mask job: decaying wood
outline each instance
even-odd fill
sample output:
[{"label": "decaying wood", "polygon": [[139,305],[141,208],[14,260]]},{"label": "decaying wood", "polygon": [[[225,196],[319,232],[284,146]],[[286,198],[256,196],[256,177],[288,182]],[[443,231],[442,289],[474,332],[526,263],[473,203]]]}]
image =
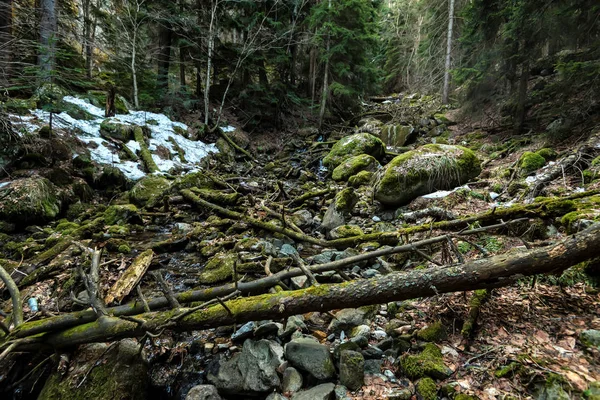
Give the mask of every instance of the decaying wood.
[{"label": "decaying wood", "polygon": [[105,303],[109,304],[116,300],[118,302],[122,301],[123,298],[128,295],[139,282],[146,272],[152,261],[154,253],[150,248],[137,256],[132,263],[118,279],[114,284],[105,298]]},{"label": "decaying wood", "polygon": [[89,273],[87,273],[83,270],[83,266],[79,266],[79,273],[87,292],[89,300],[89,304],[94,312],[95,312],[98,318],[105,316],[107,313],[105,304],[100,296],[100,290],[99,267],[102,254],[102,250],[96,249],[93,250],[89,249],[91,256],[91,263]]},{"label": "decaying wood", "polygon": [[[183,318],[175,320],[180,311],[173,310],[136,315],[136,322],[115,317],[104,316],[93,322],[58,332],[46,334],[36,338],[36,343],[17,345],[16,351],[37,349],[41,345],[48,345],[58,349],[86,343],[113,340],[118,338],[142,336],[149,332],[155,332],[166,325],[177,331],[189,331],[257,320],[281,318],[313,311],[324,312],[339,308],[356,307],[437,295],[450,292],[501,287],[512,283],[524,276],[561,271],[573,265],[595,257],[600,243],[600,223],[553,245],[538,249],[501,255],[473,261],[460,265],[407,272],[400,272],[365,280],[361,280],[340,284],[315,286],[305,289],[231,300],[226,303],[226,308],[219,304],[193,312]],[[23,327],[40,322],[24,323]]]},{"label": "decaying wood", "polygon": [[12,302],[13,309],[12,316],[12,324],[16,327],[23,323],[23,318],[22,301],[20,292],[16,284],[8,272],[0,264],[0,278],[3,282],[9,292]]},{"label": "decaying wood", "polygon": [[248,152],[235,143],[222,129],[217,127],[216,131],[225,141],[237,151],[249,158],[250,160],[255,161],[254,157]]}]

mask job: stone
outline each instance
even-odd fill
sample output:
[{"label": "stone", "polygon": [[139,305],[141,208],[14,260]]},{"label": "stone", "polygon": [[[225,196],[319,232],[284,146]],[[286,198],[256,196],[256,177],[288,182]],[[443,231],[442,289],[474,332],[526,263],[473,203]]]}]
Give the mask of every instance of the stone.
[{"label": "stone", "polygon": [[231,278],[233,274],[233,266],[237,259],[237,254],[233,253],[220,253],[213,256],[206,264],[198,278],[199,282],[205,284],[211,284]]},{"label": "stone", "polygon": [[[358,173],[348,178],[348,185],[355,188],[358,188],[362,186],[370,184],[371,181],[374,175],[374,173],[369,171],[361,171]],[[373,217],[376,218],[378,217]]]},{"label": "stone", "polygon": [[106,225],[118,225],[139,224],[143,223],[143,221],[136,206],[131,204],[127,204],[125,205],[114,205],[110,206],[105,210],[104,215],[104,221]]},{"label": "stone", "polygon": [[568,389],[568,384],[561,382],[561,378],[556,378],[556,375],[550,375],[547,379],[545,385],[537,392],[536,400],[567,400],[572,398],[565,390],[566,386]]},{"label": "stone", "polygon": [[340,358],[340,356],[342,352],[347,350],[360,351],[361,347],[356,343],[351,341],[346,341],[339,344],[334,348],[333,355],[334,359],[338,362]]},{"label": "stone", "polygon": [[278,343],[264,339],[256,341],[249,339],[245,341],[241,352],[236,354],[230,359],[226,361],[213,363],[208,369],[207,379],[221,391],[234,394],[245,393],[263,393],[278,387],[281,383],[276,369],[283,363],[283,349]]},{"label": "stone", "polygon": [[296,331],[306,331],[307,327],[305,321],[304,316],[299,315],[288,317],[286,322],[285,327],[281,336],[283,337],[287,337]]},{"label": "stone", "polygon": [[586,392],[588,395],[587,399],[590,400],[600,400],[600,381],[596,381],[589,384],[588,390]]},{"label": "stone", "polygon": [[278,256],[282,258],[289,257],[293,257],[294,255],[299,256],[298,252],[292,245],[288,244],[283,244],[279,252]]},{"label": "stone", "polygon": [[332,400],[332,396],[334,395],[335,385],[332,383],[325,383],[304,391],[298,392],[292,396],[291,400]]},{"label": "stone", "polygon": [[327,156],[323,160],[323,165],[329,169],[333,169],[350,157],[365,154],[373,156],[375,159],[380,160],[385,156],[385,144],[377,137],[367,133],[358,133],[343,138],[336,142]]},{"label": "stone", "polygon": [[276,335],[278,332],[280,328],[280,324],[274,323],[276,322],[269,322],[265,323],[257,327],[254,332],[255,337],[261,338],[267,336],[272,335]]},{"label": "stone", "polygon": [[367,325],[370,317],[370,309],[362,307],[360,308],[353,308],[343,309],[335,313],[335,318],[331,322],[328,328],[328,331],[338,334],[341,330],[351,332],[352,328],[362,325]]},{"label": "stone", "polygon": [[188,393],[185,400],[222,400],[222,399],[218,392],[216,387],[212,385],[197,385],[192,388]]},{"label": "stone", "polygon": [[100,128],[100,133],[103,137],[112,139],[116,139],[124,143],[126,143],[134,138],[133,130],[134,126],[126,124],[115,122],[109,119],[106,119],[101,123]]},{"label": "stone", "polygon": [[14,180],[0,188],[0,218],[7,221],[22,224],[24,228],[28,224],[35,224],[48,222],[56,218],[61,210],[62,203],[59,197],[57,188],[48,179],[37,176]]},{"label": "stone", "polygon": [[370,334],[370,327],[367,325],[359,325],[352,329],[351,332],[350,337],[353,338],[359,336],[363,336],[368,337]]},{"label": "stone", "polygon": [[[98,343],[81,346],[71,359],[71,367],[64,376],[58,371],[50,375],[38,397],[42,400],[64,399],[87,400],[91,399],[106,400],[142,400],[147,398],[148,374],[147,362],[139,351],[139,346],[134,339],[123,339],[115,346],[102,343]],[[82,384],[82,376],[86,377]]]},{"label": "stone", "polygon": [[299,338],[293,340],[285,345],[285,355],[287,360],[295,367],[307,372],[317,379],[321,380],[333,378],[335,372],[335,368],[328,347],[306,338]]},{"label": "stone", "polygon": [[274,392],[267,396],[268,397],[264,400],[288,400],[288,398],[278,393]]},{"label": "stone", "polygon": [[350,177],[355,175],[362,171],[374,172],[381,167],[378,161],[373,157],[367,154],[362,154],[348,158],[333,170],[332,177],[335,181],[347,181]]},{"label": "stone", "polygon": [[358,201],[358,197],[353,188],[346,188],[337,193],[333,201],[329,206],[324,215],[321,225],[321,229],[328,232],[337,227],[345,224],[346,220],[346,216],[350,213]]},{"label": "stone", "polygon": [[347,394],[348,389],[345,386],[341,385],[336,385],[334,390],[335,400],[351,400],[351,399]]},{"label": "stone", "polygon": [[372,332],[371,335],[374,339],[380,341],[386,338],[387,336],[386,332],[380,329]]},{"label": "stone", "polygon": [[364,369],[365,375],[377,375],[381,373],[381,369],[383,362],[383,360],[379,359],[366,359],[365,362]]},{"label": "stone", "polygon": [[294,393],[298,391],[302,388],[303,382],[303,378],[299,371],[293,367],[289,367],[284,370],[283,376],[282,389],[284,393]]},{"label": "stone", "polygon": [[406,354],[401,357],[399,361],[403,372],[409,379],[418,379],[427,376],[436,379],[442,380],[447,378],[452,375],[453,371],[445,365],[440,349],[436,345],[429,343],[425,345],[423,352],[417,355],[410,355]]},{"label": "stone", "polygon": [[592,347],[590,348],[596,347],[600,349],[600,331],[591,329],[592,330],[586,330],[581,332],[579,336],[579,339],[582,344],[586,347]]},{"label": "stone", "polygon": [[345,350],[341,352],[340,359],[340,383],[352,391],[355,391],[364,385],[364,365],[365,361],[363,355],[358,352],[350,350]]},{"label": "stone", "polygon": [[360,236],[364,234],[363,230],[359,226],[355,225],[342,225],[332,229],[329,233],[329,237],[334,240],[337,239],[358,236]]},{"label": "stone", "polygon": [[306,228],[311,226],[314,222],[312,214],[308,210],[302,209],[292,213],[291,217],[290,217],[292,222],[297,226],[301,228]]},{"label": "stone", "polygon": [[408,204],[417,197],[439,190],[452,189],[478,176],[481,171],[480,162],[472,151],[464,147],[439,144],[430,144],[397,156],[380,171],[375,175],[374,198],[386,206],[400,206]]},{"label": "stone", "polygon": [[385,125],[382,129],[379,136],[386,146],[395,148],[404,146],[407,142],[415,136],[416,131],[413,126],[407,125]]},{"label": "stone", "polygon": [[234,332],[231,336],[231,340],[234,341],[241,341],[250,338],[254,335],[254,331],[256,327],[256,326],[255,322],[251,321],[245,324]]},{"label": "stone", "polygon": [[381,349],[376,346],[369,345],[368,347],[361,352],[363,355],[365,359],[381,359],[384,353]]},{"label": "stone", "polygon": [[410,389],[406,388],[394,388],[388,393],[387,398],[389,400],[410,400],[412,397],[412,393]]},{"label": "stone", "polygon": [[137,182],[129,193],[129,201],[139,207],[151,207],[157,204],[167,192],[171,185],[170,181],[163,177],[154,175],[148,175]]}]

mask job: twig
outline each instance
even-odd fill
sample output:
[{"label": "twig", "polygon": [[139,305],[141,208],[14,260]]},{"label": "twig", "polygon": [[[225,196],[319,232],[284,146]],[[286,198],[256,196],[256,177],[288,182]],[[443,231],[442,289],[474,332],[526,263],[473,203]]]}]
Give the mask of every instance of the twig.
[{"label": "twig", "polygon": [[145,313],[146,312],[150,312],[150,308],[147,301],[144,296],[141,289],[140,285],[138,284],[136,287],[137,294],[140,300],[143,305]]},{"label": "twig", "polygon": [[12,301],[13,309],[12,316],[12,320],[15,328],[16,327],[23,323],[23,319],[22,300],[20,292],[16,284],[10,275],[0,264],[0,278],[4,283],[10,294]]},{"label": "twig", "polygon": [[153,271],[151,274],[155,279],[161,290],[167,299],[172,309],[178,309],[182,307],[175,297],[174,294],[164,279],[160,271]]},{"label": "twig", "polygon": [[311,271],[307,268],[305,263],[304,262],[297,253],[293,252],[291,256],[295,263],[302,271],[309,281],[312,286],[319,286],[319,284],[314,276]]}]

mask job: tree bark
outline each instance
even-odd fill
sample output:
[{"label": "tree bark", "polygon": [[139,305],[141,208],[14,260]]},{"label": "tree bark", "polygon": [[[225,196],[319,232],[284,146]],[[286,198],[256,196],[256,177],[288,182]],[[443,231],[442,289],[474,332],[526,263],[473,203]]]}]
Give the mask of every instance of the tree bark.
[{"label": "tree bark", "polygon": [[40,0],[41,16],[39,32],[40,44],[40,49],[38,57],[38,63],[40,70],[41,80],[44,82],[50,82],[55,60],[55,46],[57,29],[56,0]]},{"label": "tree bark", "polygon": [[[321,127],[326,108],[328,92],[329,88],[328,75],[329,71],[330,45],[330,33],[328,33],[327,41],[326,46],[326,57],[324,69],[323,87],[318,125],[320,129]],[[328,10],[332,9],[331,8],[331,0],[328,0]]]},{"label": "tree bark", "polygon": [[12,33],[12,0],[0,0],[0,87],[6,88],[9,84],[11,73],[12,45],[11,47]]},{"label": "tree bark", "polygon": [[208,125],[210,113],[210,89],[211,83],[212,61],[213,54],[214,48],[214,33],[216,21],[216,15],[218,4],[218,0],[211,0],[211,12],[208,36],[208,40],[207,44],[208,52],[207,59],[206,76],[204,92],[204,109],[205,113],[204,124]]},{"label": "tree bark", "polygon": [[[34,345],[17,346],[17,350],[29,350],[45,344],[56,348],[63,348],[93,342],[103,342],[120,338],[141,336],[148,332],[158,332],[165,328],[180,331],[198,330],[256,320],[276,319],[313,311],[323,312],[340,308],[354,307],[433,296],[444,293],[501,287],[511,284],[524,276],[561,271],[571,266],[597,256],[597,250],[600,245],[600,223],[553,245],[519,253],[505,254],[469,262],[461,265],[433,269],[394,273],[366,280],[360,280],[332,285],[322,285],[305,289],[231,300],[226,303],[227,309],[219,304],[178,317],[179,310],[147,313],[136,316],[134,321],[112,317],[101,317],[96,321],[59,332],[42,335]],[[40,322],[29,322],[20,326],[24,328]]]},{"label": "tree bark", "polygon": [[158,71],[157,82],[159,90],[161,90],[163,94],[167,92],[169,82],[168,78],[171,56],[172,29],[168,26],[161,26],[159,34],[159,42],[158,65]]},{"label": "tree bark", "polygon": [[451,62],[452,46],[453,26],[454,16],[455,0],[450,0],[449,5],[449,17],[447,33],[447,43],[445,64],[444,77],[444,82],[442,98],[442,104],[448,104],[449,100],[450,73]]}]

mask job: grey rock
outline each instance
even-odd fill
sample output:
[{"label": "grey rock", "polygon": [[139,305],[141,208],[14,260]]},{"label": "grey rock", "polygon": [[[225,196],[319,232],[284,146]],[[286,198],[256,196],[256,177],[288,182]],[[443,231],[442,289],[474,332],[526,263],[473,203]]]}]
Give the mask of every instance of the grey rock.
[{"label": "grey rock", "polygon": [[298,254],[297,250],[292,246],[289,244],[283,244],[280,250],[279,251],[279,257],[288,257],[293,256]]},{"label": "grey rock", "polygon": [[285,369],[283,375],[283,379],[282,388],[283,392],[288,393],[294,393],[298,391],[302,388],[303,382],[303,378],[299,371],[293,367],[289,367]]},{"label": "grey rock", "polygon": [[312,214],[307,210],[303,209],[297,211],[293,213],[291,217],[294,224],[301,228],[303,228],[310,227],[314,222]]},{"label": "grey rock", "polygon": [[216,387],[212,385],[197,385],[192,388],[188,393],[185,400],[222,400],[222,399],[218,392]]},{"label": "grey rock", "polygon": [[304,321],[304,317],[301,315],[295,315],[297,316],[292,316],[287,319],[283,333],[280,335],[283,337],[287,337],[296,331],[306,331],[307,327]]},{"label": "grey rock", "polygon": [[380,274],[376,269],[370,268],[361,272],[362,277],[366,279],[375,277],[376,276],[380,275]]},{"label": "grey rock", "polygon": [[386,398],[389,400],[410,400],[412,397],[412,392],[410,389],[406,388],[401,389],[397,388],[393,388]]},{"label": "grey rock", "polygon": [[279,330],[279,324],[278,324],[274,322],[268,322],[266,323],[261,325],[256,328],[254,332],[255,337],[261,338],[265,336],[277,334]]},{"label": "grey rock", "polygon": [[278,393],[274,392],[267,396],[268,397],[264,400],[288,400],[288,398]]},{"label": "grey rock", "polygon": [[359,335],[361,336],[357,336],[350,339],[350,341],[356,344],[361,348],[366,347],[368,343],[368,338],[365,336]]},{"label": "grey rock", "polygon": [[236,330],[236,332],[231,335],[231,339],[234,341],[241,341],[246,339],[252,337],[256,328],[256,326],[255,322],[251,321]]},{"label": "grey rock", "polygon": [[283,349],[278,343],[266,340],[261,340],[255,341],[250,339],[245,341],[241,352],[234,355],[230,360],[218,363],[217,368],[210,368],[206,378],[220,390],[230,393],[265,392],[273,389],[279,386],[281,382],[277,373],[277,368],[283,361]]},{"label": "grey rock", "polygon": [[316,378],[321,380],[325,379],[329,379],[333,377],[335,373],[335,368],[328,347],[305,338],[299,338],[293,340],[285,345],[285,355],[287,360],[295,367],[307,372]]},{"label": "grey rock", "polygon": [[358,352],[350,350],[341,351],[340,362],[340,383],[348,388],[352,391],[355,391],[364,385],[364,365],[365,361],[363,355]]},{"label": "grey rock", "polygon": [[335,348],[333,352],[334,360],[338,361],[342,352],[347,350],[360,351],[360,346],[354,342],[350,341],[346,341],[346,342],[341,343],[337,346]]},{"label": "grey rock", "polygon": [[554,380],[554,381],[550,383],[546,383],[537,393],[536,400],[567,400],[572,398],[565,390],[562,385],[558,380]]},{"label": "grey rock", "polygon": [[381,374],[381,369],[383,362],[383,360],[367,359],[366,361],[365,359],[364,371],[365,375],[377,375]]},{"label": "grey rock", "polygon": [[596,347],[600,348],[600,330],[595,330],[591,329],[593,330],[586,330],[581,332],[579,336],[579,339],[582,344],[587,347]]},{"label": "grey rock", "polygon": [[383,375],[391,382],[396,382],[397,380],[395,374],[390,370],[387,369],[383,371]]},{"label": "grey rock", "polygon": [[384,339],[387,338],[387,335],[385,331],[381,330],[376,330],[371,334],[374,339],[379,341]]},{"label": "grey rock", "polygon": [[360,325],[351,330],[351,337],[353,338],[358,336],[362,336],[369,337],[370,333],[370,327],[367,325]]},{"label": "grey rock", "polygon": [[331,322],[328,328],[330,332],[338,333],[343,330],[345,331],[349,331],[353,328],[360,325],[368,325],[367,320],[368,314],[367,310],[360,308],[356,309],[352,308],[349,308],[338,311],[335,315],[335,318]]},{"label": "grey rock", "polygon": [[366,349],[361,352],[363,355],[365,359],[381,359],[384,353],[382,350],[375,346],[368,346],[367,349]]},{"label": "grey rock", "polygon": [[292,400],[331,400],[334,395],[335,385],[332,383],[325,383],[304,391],[299,392],[292,396]]},{"label": "grey rock", "polygon": [[335,399],[338,400],[351,400],[351,399],[347,394],[348,389],[345,386],[341,385],[336,385],[334,391]]}]

